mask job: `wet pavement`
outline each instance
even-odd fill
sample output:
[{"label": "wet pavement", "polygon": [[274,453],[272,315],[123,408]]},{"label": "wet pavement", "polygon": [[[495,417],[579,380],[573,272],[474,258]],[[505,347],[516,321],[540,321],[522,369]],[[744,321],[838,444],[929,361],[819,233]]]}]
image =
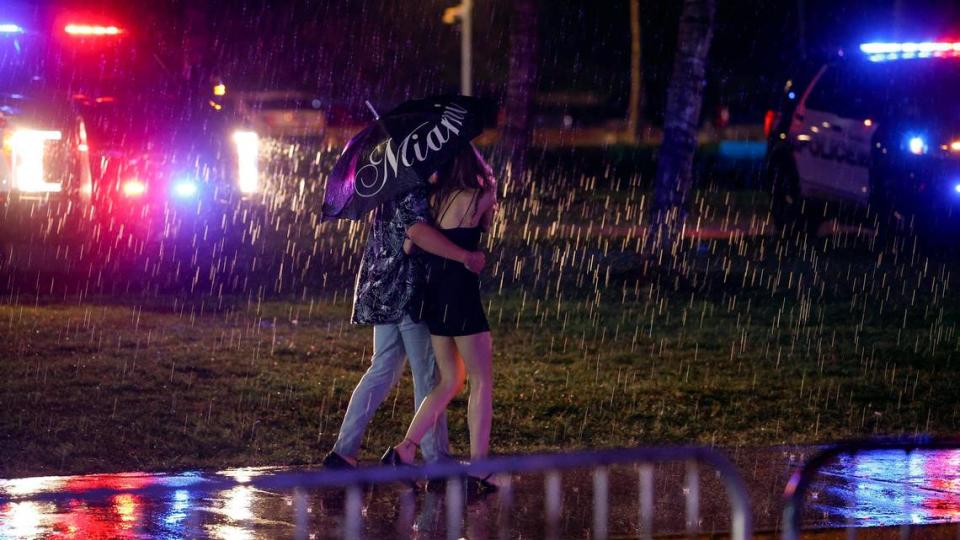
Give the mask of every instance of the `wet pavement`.
[{"label": "wet pavement", "polygon": [[812,491],[808,506],[810,515],[832,516],[833,524],[853,523],[859,526],[887,526],[908,523],[919,524],[960,522],[960,451],[931,451],[915,452],[909,455],[896,451],[872,452],[864,456],[844,456],[823,471],[822,478]]},{"label": "wet pavement", "polygon": [[[313,538],[337,538],[343,534],[345,497],[342,490],[319,489],[306,492],[306,513],[298,513],[294,492],[262,489],[246,484],[256,476],[292,470],[283,467],[169,474],[132,473],[0,480],[0,525],[0,538],[294,538],[297,520],[306,524]],[[899,451],[878,451],[854,457],[845,457],[825,469],[811,488],[803,518],[806,528],[865,527],[960,522],[960,451],[918,451],[908,455]],[[508,488],[497,494],[466,502],[463,527],[465,538],[539,538],[544,536],[545,478],[541,473],[497,477],[496,482]],[[367,538],[444,538],[446,534],[446,495],[391,485],[365,489],[362,495],[363,534]],[[778,447],[727,451],[740,473],[750,495],[755,531],[779,529],[784,485],[796,466],[812,456],[816,448]],[[563,472],[559,538],[590,538],[593,524],[594,478],[589,470]],[[685,531],[685,466],[680,463],[654,467],[654,535]],[[640,530],[639,477],[636,465],[610,467],[609,532],[612,537],[636,536]],[[700,531],[708,533],[729,530],[729,505],[719,476],[705,467],[700,473]],[[38,494],[88,492],[105,488],[140,491],[51,501],[29,498]]]}]

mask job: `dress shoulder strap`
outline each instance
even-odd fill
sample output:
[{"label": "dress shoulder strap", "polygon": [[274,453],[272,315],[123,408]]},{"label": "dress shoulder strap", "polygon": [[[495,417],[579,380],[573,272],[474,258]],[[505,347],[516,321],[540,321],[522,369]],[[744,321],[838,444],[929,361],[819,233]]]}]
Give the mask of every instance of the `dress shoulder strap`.
[{"label": "dress shoulder strap", "polygon": [[458,224],[458,227],[462,226],[467,213],[473,208],[475,213],[475,206],[477,202],[477,198],[480,190],[475,190],[472,196],[469,204],[466,211],[463,214]]},{"label": "dress shoulder strap", "polygon": [[458,190],[451,194],[446,201],[443,201],[444,205],[441,212],[437,217],[435,222],[437,226],[439,226],[443,218],[452,206],[457,197],[462,192]]}]

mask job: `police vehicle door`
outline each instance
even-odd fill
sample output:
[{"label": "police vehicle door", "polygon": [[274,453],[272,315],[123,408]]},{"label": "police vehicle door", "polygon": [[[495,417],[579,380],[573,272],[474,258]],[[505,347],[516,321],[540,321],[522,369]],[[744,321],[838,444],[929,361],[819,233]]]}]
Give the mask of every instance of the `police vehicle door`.
[{"label": "police vehicle door", "polygon": [[870,145],[876,126],[874,120],[868,117],[865,90],[850,73],[832,65],[822,69],[796,108],[791,124],[790,136],[795,150],[794,155],[800,182],[800,192],[803,196],[852,201],[866,202],[869,194],[869,181]]}]

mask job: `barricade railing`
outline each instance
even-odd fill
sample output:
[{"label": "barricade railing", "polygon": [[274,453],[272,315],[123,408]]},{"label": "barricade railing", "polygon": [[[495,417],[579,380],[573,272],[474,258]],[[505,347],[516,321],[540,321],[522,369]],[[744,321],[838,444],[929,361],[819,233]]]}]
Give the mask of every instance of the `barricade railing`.
[{"label": "barricade railing", "polygon": [[[445,462],[415,467],[372,467],[347,470],[282,471],[263,474],[241,480],[229,477],[205,477],[170,485],[152,485],[135,489],[101,488],[30,493],[20,497],[0,496],[0,503],[25,500],[59,502],[96,499],[122,494],[158,497],[175,490],[187,489],[198,492],[214,492],[245,486],[267,490],[292,490],[295,532],[296,538],[307,538],[310,532],[307,491],[313,489],[335,488],[346,490],[341,535],[349,539],[363,538],[363,490],[368,486],[420,480],[446,479],[446,538],[461,539],[465,504],[462,480],[469,476],[480,477],[505,474],[544,474],[544,536],[558,539],[561,533],[562,471],[576,469],[592,469],[593,499],[591,539],[608,539],[610,502],[609,491],[611,466],[638,466],[638,530],[630,532],[645,539],[653,536],[654,502],[654,465],[680,463],[686,465],[683,486],[686,533],[693,538],[700,533],[700,469],[705,466],[715,470],[727,493],[730,509],[730,535],[733,540],[751,539],[752,519],[748,497],[743,481],[729,460],[714,450],[697,447],[654,447],[604,450],[572,453],[538,454],[498,457],[471,463]],[[497,490],[501,509],[500,538],[509,538],[509,510],[514,505],[509,483]]]},{"label": "barricade railing", "polygon": [[[828,447],[813,456],[793,473],[785,489],[785,502],[783,514],[783,524],[782,539],[787,540],[798,540],[802,529],[804,504],[811,486],[823,470],[845,456],[855,457],[869,452],[888,451],[902,451],[906,460],[915,452],[960,450],[960,440],[939,440],[917,439],[915,440],[874,440],[846,442]],[[910,505],[906,504],[902,510],[904,518],[901,522],[901,538],[908,538],[913,525]],[[847,524],[847,538],[856,538],[857,524]],[[960,524],[958,524],[958,537],[960,537]]]}]

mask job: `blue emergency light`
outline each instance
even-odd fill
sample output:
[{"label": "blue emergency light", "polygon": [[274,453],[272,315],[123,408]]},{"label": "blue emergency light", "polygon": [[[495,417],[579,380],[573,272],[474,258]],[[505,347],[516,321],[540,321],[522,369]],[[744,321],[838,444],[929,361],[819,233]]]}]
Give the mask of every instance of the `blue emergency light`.
[{"label": "blue emergency light", "polygon": [[17,34],[24,33],[24,29],[18,25],[13,23],[0,23],[0,34]]},{"label": "blue emergency light", "polygon": [[181,179],[174,184],[173,190],[175,195],[180,198],[192,198],[198,193],[198,185],[193,180],[187,179]]},{"label": "blue emergency light", "polygon": [[960,57],[960,42],[924,41],[926,42],[873,42],[860,44],[860,51],[867,55],[868,59],[874,62],[879,62],[893,60],[921,58],[943,58]]},{"label": "blue emergency light", "polygon": [[921,155],[926,153],[928,147],[924,138],[920,136],[910,136],[907,145],[909,152],[915,155]]}]

